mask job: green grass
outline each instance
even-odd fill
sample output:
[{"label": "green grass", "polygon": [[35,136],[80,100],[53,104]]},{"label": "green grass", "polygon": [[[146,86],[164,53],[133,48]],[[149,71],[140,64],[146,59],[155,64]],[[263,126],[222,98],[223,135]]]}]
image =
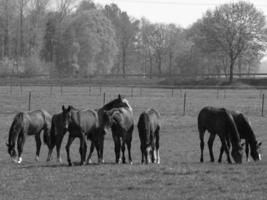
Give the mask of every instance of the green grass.
[{"label": "green grass", "polygon": [[[151,107],[157,109],[161,113],[162,121],[160,147],[161,165],[141,165],[140,144],[136,126],[134,132],[132,147],[133,165],[123,164],[118,165],[114,164],[115,157],[113,141],[110,133],[106,136],[104,154],[105,164],[67,167],[65,147],[67,137],[64,138],[61,152],[64,162],[63,166],[57,163],[53,151],[53,159],[50,163],[45,162],[47,154],[47,147],[42,144],[40,162],[34,162],[35,148],[34,137],[27,138],[23,154],[23,162],[20,166],[11,162],[5,145],[8,135],[8,129],[16,112],[22,110],[28,110],[28,91],[32,91],[31,109],[44,108],[52,114],[60,111],[62,104],[70,104],[80,108],[99,108],[103,102],[103,96],[97,96],[100,88],[91,88],[91,97],[87,87],[73,87],[63,88],[63,94],[60,96],[60,88],[53,88],[53,95],[50,96],[50,87],[32,87],[22,88],[24,93],[20,94],[20,88],[13,88],[10,95],[10,87],[1,87],[0,102],[0,125],[1,129],[0,146],[0,199],[64,199],[68,200],[75,199],[265,199],[267,194],[267,163],[265,155],[267,151],[265,147],[267,138],[266,131],[266,117],[261,117],[261,100],[259,96],[260,92],[256,90],[227,90],[224,97],[224,90],[220,91],[217,99],[217,90],[186,90],[187,96],[186,115],[182,117],[183,109],[183,95],[185,91],[175,90],[172,97],[171,90],[157,89],[143,89],[140,97],[140,89],[135,89],[132,98],[130,89],[124,88],[102,88],[102,92],[106,92],[106,102],[114,97],[119,93],[126,95],[134,110],[134,117],[136,122],[140,113],[147,108]],[[221,164],[209,162],[207,146],[205,146],[204,163],[199,163],[200,153],[196,119],[200,109],[205,105],[221,106],[242,111],[249,117],[258,139],[263,141],[262,153],[264,159],[260,162],[245,162],[240,165],[230,165],[225,162]],[[76,139],[71,148],[71,156],[73,161],[78,163],[80,159],[78,151],[79,143]],[[214,155],[218,158],[220,144],[217,137],[214,146]],[[92,159],[95,163],[97,159],[95,153]]]}]

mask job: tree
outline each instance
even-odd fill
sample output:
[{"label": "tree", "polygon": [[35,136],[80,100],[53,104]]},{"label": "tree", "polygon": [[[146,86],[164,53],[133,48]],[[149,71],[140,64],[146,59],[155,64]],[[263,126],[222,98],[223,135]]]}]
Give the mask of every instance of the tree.
[{"label": "tree", "polygon": [[119,48],[119,52],[118,56],[119,56],[118,60],[118,64],[122,66],[122,72],[124,76],[126,73],[126,68],[129,51],[129,49],[135,41],[135,37],[139,30],[138,25],[139,25],[139,21],[137,20],[131,19],[126,12],[122,12],[115,3],[110,5],[106,5],[104,11],[105,15],[111,20],[116,32],[116,40]]},{"label": "tree", "polygon": [[193,33],[193,40],[196,45],[200,47],[205,53],[214,52],[222,53],[228,57],[229,61],[229,69],[230,73],[229,82],[232,82],[233,76],[234,66],[238,56],[249,49],[251,49],[256,52],[260,52],[265,50],[266,46],[267,39],[266,35],[267,31],[266,26],[266,21],[263,13],[259,11],[255,8],[253,4],[246,2],[241,1],[237,3],[225,4],[218,7],[213,11],[207,11],[203,18],[196,22],[191,29]]},{"label": "tree", "polygon": [[93,9],[78,12],[72,18],[70,23],[64,32],[62,37],[62,41],[60,47],[65,50],[60,54],[61,63],[58,64],[69,68],[67,71],[73,71],[70,67],[74,64],[78,64],[81,70],[79,74],[86,74],[91,75],[97,73],[104,74],[109,72],[113,66],[113,62],[115,57],[117,53],[117,48],[115,40],[115,35],[110,20],[105,17],[100,11]]}]

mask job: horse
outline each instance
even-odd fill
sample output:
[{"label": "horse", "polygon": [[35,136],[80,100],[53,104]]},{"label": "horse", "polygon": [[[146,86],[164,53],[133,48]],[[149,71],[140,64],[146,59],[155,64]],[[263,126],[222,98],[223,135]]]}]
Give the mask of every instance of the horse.
[{"label": "horse", "polygon": [[[256,161],[261,160],[260,147],[262,143],[257,141],[256,138],[249,121],[247,117],[242,113],[237,111],[231,111],[233,110],[229,111],[233,117],[239,133],[240,139],[244,139],[245,141],[245,145],[246,159],[248,162],[249,152],[249,148],[251,151],[251,156],[254,161]],[[220,154],[219,158],[221,161],[222,154]]]},{"label": "horse", "polygon": [[[80,164],[83,165],[85,162],[87,148],[86,139],[90,139],[92,142],[91,146],[95,146],[97,149],[99,161],[101,157],[99,149],[99,141],[103,141],[102,139],[100,140],[99,137],[103,135],[102,131],[105,132],[109,125],[108,121],[109,117],[103,117],[99,120],[97,111],[92,110],[88,109],[84,110],[80,110],[73,108],[75,107],[70,106],[66,108],[62,106],[63,119],[63,123],[64,127],[69,133],[68,141],[66,146],[67,158],[69,166],[73,165],[72,164],[70,156],[70,147],[74,139],[77,137],[80,139],[80,146],[79,153],[80,151],[81,160]],[[88,161],[90,159],[88,156]]]},{"label": "horse", "polygon": [[[52,145],[49,151],[50,155],[49,160],[48,158],[49,161],[54,147],[56,144],[57,148],[57,158],[60,163],[63,161],[61,161],[60,150],[62,141],[65,134],[68,131],[64,125],[64,124],[63,120],[64,116],[62,111],[61,113],[54,115],[52,119],[51,132],[51,137]],[[100,108],[95,110],[97,112],[98,118],[101,121],[105,115],[105,112],[113,108],[126,107],[128,107],[128,101],[119,94],[118,97],[112,100]],[[98,144],[99,148],[98,149],[100,157],[98,161],[101,163],[105,162],[104,161],[103,157],[104,141],[104,137],[106,133],[106,130],[102,131],[104,130],[96,132],[98,133],[97,140],[98,138],[97,144],[94,144],[94,142],[91,142],[90,152],[88,157],[87,159],[87,163],[91,163],[91,157],[94,149]],[[92,136],[88,136],[88,139],[93,140]]]},{"label": "horse", "polygon": [[67,131],[68,130],[64,128],[63,121],[63,112],[55,114],[52,117],[50,134],[51,142],[49,149],[47,161],[50,161],[51,159],[52,152],[54,147],[56,146],[57,154],[57,161],[60,163],[62,163],[62,159],[60,154],[60,150],[63,138]]},{"label": "horse", "polygon": [[[214,162],[213,150],[212,149],[213,144],[216,134],[219,136],[222,144],[220,151],[221,155],[224,150],[226,152],[227,158],[228,163],[232,163],[229,153],[230,144],[231,142],[232,149],[231,154],[233,158],[236,163],[242,163],[242,158],[243,148],[241,144],[241,141],[238,130],[235,123],[232,115],[226,109],[222,108],[208,107],[204,107],[200,112],[198,116],[198,128],[200,140],[200,145],[201,153],[200,162],[203,162],[204,138],[205,131],[207,130],[211,133],[208,142],[209,151],[210,157],[210,162]],[[220,158],[217,162],[221,162]]]},{"label": "horse", "polygon": [[153,109],[148,109],[140,114],[140,115],[137,126],[138,127],[140,143],[141,143],[140,147],[141,151],[141,163],[144,163],[144,159],[146,163],[146,164],[151,162],[150,155],[151,151],[152,153],[152,162],[159,164],[160,164],[159,147],[159,141],[160,121],[160,116],[159,112]]},{"label": "horse", "polygon": [[[40,136],[41,132],[43,132],[43,140],[45,144],[49,147],[50,143],[50,139],[49,135],[51,124],[51,115],[46,111],[42,109],[43,110],[37,110],[25,112],[20,112],[16,114],[9,130],[9,134],[8,141],[6,144],[8,148],[8,152],[13,161],[20,164],[22,162],[22,158],[21,156],[26,138],[33,135],[35,137],[36,145],[36,155],[35,160],[39,162],[39,157],[41,145],[41,141]],[[17,140],[18,161],[16,158],[17,154],[15,149],[16,141]]]},{"label": "horse", "polygon": [[115,149],[114,147],[115,153],[115,162],[120,164],[121,160],[120,155],[120,151],[122,151],[122,163],[126,163],[125,154],[125,143],[127,146],[129,163],[132,164],[131,147],[132,135],[134,128],[133,111],[130,105],[127,102],[127,107],[115,108],[109,111],[107,111],[107,113],[110,119],[112,135],[114,143]]}]

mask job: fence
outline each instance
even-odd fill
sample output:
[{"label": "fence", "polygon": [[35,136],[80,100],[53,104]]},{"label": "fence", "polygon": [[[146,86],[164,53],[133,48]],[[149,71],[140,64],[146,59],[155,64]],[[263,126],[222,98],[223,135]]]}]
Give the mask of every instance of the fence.
[{"label": "fence", "polygon": [[[242,90],[237,90],[237,88],[225,87],[216,88],[211,86],[204,89],[201,89],[197,87],[193,88],[171,87],[152,87],[122,86],[118,87],[108,86],[66,86],[62,85],[56,86],[52,85],[42,86],[26,86],[22,85],[14,86],[13,85],[0,87],[0,93],[6,97],[3,98],[15,98],[27,96],[27,104],[24,99],[26,106],[19,108],[22,110],[31,110],[35,102],[34,98],[38,97],[42,98],[50,98],[52,103],[54,97],[60,99],[64,99],[68,96],[78,98],[80,96],[84,98],[96,97],[97,106],[100,106],[106,103],[109,99],[114,97],[119,93],[128,98],[135,98],[136,102],[140,98],[147,98],[147,101],[154,98],[167,99],[173,99],[174,105],[177,99],[177,104],[175,105],[180,111],[175,111],[175,114],[183,116],[187,115],[190,109],[192,102],[198,99],[202,99],[201,93],[206,94],[207,101],[203,101],[203,106],[207,102],[212,98],[218,101],[222,99],[224,100],[228,98],[238,103],[238,99],[243,100],[238,95]],[[258,102],[258,112],[263,118],[264,114],[265,98],[264,89],[250,89],[243,88],[244,94],[244,99],[250,99],[254,100],[246,104],[254,104]],[[6,114],[14,112],[2,112]]]}]

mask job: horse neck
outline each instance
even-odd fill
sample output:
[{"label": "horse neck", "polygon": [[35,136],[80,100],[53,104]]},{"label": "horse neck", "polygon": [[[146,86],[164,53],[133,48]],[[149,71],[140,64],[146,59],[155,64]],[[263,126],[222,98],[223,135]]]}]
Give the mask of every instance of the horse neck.
[{"label": "horse neck", "polygon": [[238,130],[236,126],[233,118],[232,115],[231,115],[226,111],[227,116],[229,124],[229,127],[230,131],[229,129],[230,135],[230,141],[232,144],[232,146],[233,148],[240,147],[240,138]]},{"label": "horse neck", "polygon": [[9,145],[14,146],[15,144],[16,139],[21,131],[22,131],[23,125],[23,112],[22,114],[21,112],[17,114],[14,119],[10,128],[9,133],[8,141]]},{"label": "horse neck", "polygon": [[243,117],[243,125],[244,129],[242,133],[243,134],[243,138],[247,141],[245,142],[248,142],[251,148],[254,148],[257,143],[255,134],[254,133],[248,121],[248,120]]}]

